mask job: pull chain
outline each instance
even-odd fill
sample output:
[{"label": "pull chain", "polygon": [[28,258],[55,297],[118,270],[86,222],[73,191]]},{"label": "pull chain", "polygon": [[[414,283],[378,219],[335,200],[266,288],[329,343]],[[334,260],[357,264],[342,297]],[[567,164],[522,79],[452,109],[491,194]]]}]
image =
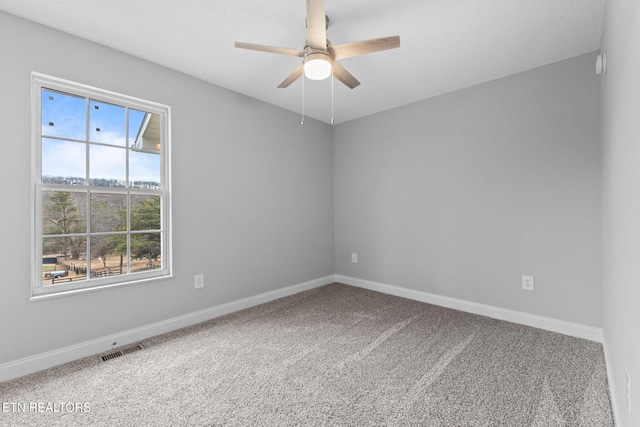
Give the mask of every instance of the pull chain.
[{"label": "pull chain", "polygon": [[304,125],[305,113],[305,109],[304,111],[305,106],[304,97],[304,83],[305,79],[304,72],[303,72],[301,77],[302,79],[302,112],[301,125]]},{"label": "pull chain", "polygon": [[[304,90],[305,86],[305,76],[303,71],[301,78],[302,80],[301,86],[302,88],[301,95],[302,93],[301,106],[302,113],[301,118],[301,125],[304,125],[305,117],[305,94]],[[331,124],[333,125],[335,124],[334,113],[334,79],[333,66],[331,72]]]},{"label": "pull chain", "polygon": [[333,66],[331,69],[331,124],[334,125],[334,85],[333,70]]}]

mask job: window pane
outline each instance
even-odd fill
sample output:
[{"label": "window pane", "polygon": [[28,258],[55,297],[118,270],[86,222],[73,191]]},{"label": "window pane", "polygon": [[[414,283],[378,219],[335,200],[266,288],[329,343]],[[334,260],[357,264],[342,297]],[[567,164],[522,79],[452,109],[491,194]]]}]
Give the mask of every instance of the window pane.
[{"label": "window pane", "polygon": [[[67,234],[86,233],[86,193],[82,192],[54,191],[42,191],[42,225],[43,235],[52,235]],[[59,251],[61,253],[66,254],[69,252]]]},{"label": "window pane", "polygon": [[41,90],[41,117],[42,135],[54,136],[73,139],[86,140],[86,98],[56,92],[45,89]]},{"label": "window pane", "polygon": [[76,142],[42,138],[42,183],[50,183],[74,185],[76,184],[85,185],[86,169],[86,144]]},{"label": "window pane", "polygon": [[145,233],[141,234],[131,234],[131,272],[138,272],[161,268],[161,233]]},{"label": "window pane", "polygon": [[140,230],[161,230],[161,200],[159,196],[141,195],[131,195],[131,230],[135,231]]},{"label": "window pane", "polygon": [[138,124],[140,111],[130,110],[130,121],[129,146],[133,149],[159,153],[161,149],[161,119],[159,115],[150,113],[141,113],[144,114]]},{"label": "window pane", "polygon": [[120,148],[95,145],[90,145],[90,185],[104,187],[124,187],[126,180],[126,151]]},{"label": "window pane", "polygon": [[127,274],[127,248],[126,250],[127,239],[125,234],[111,235],[90,236],[91,264],[91,278]]},{"label": "window pane", "polygon": [[137,139],[138,134],[139,134],[143,124],[143,122],[147,114],[142,111],[131,109],[129,109],[129,147],[134,147]]},{"label": "window pane", "polygon": [[91,198],[91,227],[90,225],[91,232],[103,232],[126,231],[127,217],[126,194],[120,194],[92,193]]},{"label": "window pane", "polygon": [[83,260],[86,249],[86,238],[82,237],[59,237],[51,238],[43,237],[42,260],[42,286],[65,283],[83,280],[86,280],[86,265]]},{"label": "window pane", "polygon": [[125,119],[125,108],[123,107],[96,101],[91,99],[90,104],[90,140],[93,142],[98,142],[106,144],[121,146],[126,146]]},{"label": "window pane", "polygon": [[131,151],[130,154],[130,178],[131,186],[136,188],[151,189],[158,189],[161,187],[160,178],[160,153],[154,153]]}]

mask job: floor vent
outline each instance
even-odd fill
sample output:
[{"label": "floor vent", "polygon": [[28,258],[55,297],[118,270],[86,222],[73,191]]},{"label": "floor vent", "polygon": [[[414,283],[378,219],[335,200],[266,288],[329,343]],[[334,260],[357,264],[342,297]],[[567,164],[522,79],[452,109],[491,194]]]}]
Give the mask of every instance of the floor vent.
[{"label": "floor vent", "polygon": [[102,356],[100,358],[104,361],[108,361],[122,356],[136,351],[142,350],[142,346],[140,344],[136,344],[125,348],[120,349]]}]

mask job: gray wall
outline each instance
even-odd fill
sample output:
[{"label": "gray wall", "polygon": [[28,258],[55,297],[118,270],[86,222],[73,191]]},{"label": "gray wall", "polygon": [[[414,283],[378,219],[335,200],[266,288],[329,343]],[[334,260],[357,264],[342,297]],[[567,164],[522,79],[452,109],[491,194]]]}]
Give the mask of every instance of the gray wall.
[{"label": "gray wall", "polygon": [[[3,191],[0,255],[4,273],[0,281],[0,322],[3,326],[0,364],[254,295],[333,274],[333,186],[331,126],[308,119],[301,127],[299,116],[107,48],[17,18],[0,11],[0,117],[2,133],[2,165],[0,175]],[[30,155],[30,73],[35,71],[172,106],[174,279],[30,303]],[[193,274],[206,273],[206,288],[193,290]]]},{"label": "gray wall", "polygon": [[[589,54],[336,126],[333,131],[334,155],[336,273],[359,278],[597,327],[601,326],[600,152],[598,90],[594,68],[595,54]],[[521,291],[522,274],[535,275],[535,292]],[[351,252],[359,253],[359,264],[351,264]]]},{"label": "gray wall", "polygon": [[[603,205],[603,327],[612,369],[610,380],[615,386],[615,396],[621,423],[625,426],[639,426],[640,422],[640,313],[638,307],[640,300],[640,46],[640,3],[620,0],[609,0],[606,6],[602,50],[607,52],[608,73],[602,77]],[[631,396],[632,415],[628,413],[626,398],[626,370],[630,373],[632,387]]]}]

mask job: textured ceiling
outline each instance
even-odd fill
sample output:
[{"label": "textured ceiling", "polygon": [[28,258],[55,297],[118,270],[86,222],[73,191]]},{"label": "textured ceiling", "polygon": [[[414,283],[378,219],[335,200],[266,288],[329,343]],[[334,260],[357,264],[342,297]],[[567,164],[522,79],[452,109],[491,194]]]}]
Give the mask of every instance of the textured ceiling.
[{"label": "textured ceiling", "polygon": [[[334,87],[335,123],[340,123],[544,65],[599,49],[605,0],[325,0],[327,14],[331,21],[326,35],[333,45],[393,35],[401,37],[401,48],[340,61],[362,84],[352,91],[336,81]],[[259,0],[0,0],[1,10],[128,53],[295,112],[301,113],[302,89],[300,79],[284,90],[276,87],[299,63],[299,58],[233,48],[234,41],[239,41],[302,49],[305,39],[305,0]],[[331,81],[305,81],[305,115],[326,122],[331,121]]]}]

